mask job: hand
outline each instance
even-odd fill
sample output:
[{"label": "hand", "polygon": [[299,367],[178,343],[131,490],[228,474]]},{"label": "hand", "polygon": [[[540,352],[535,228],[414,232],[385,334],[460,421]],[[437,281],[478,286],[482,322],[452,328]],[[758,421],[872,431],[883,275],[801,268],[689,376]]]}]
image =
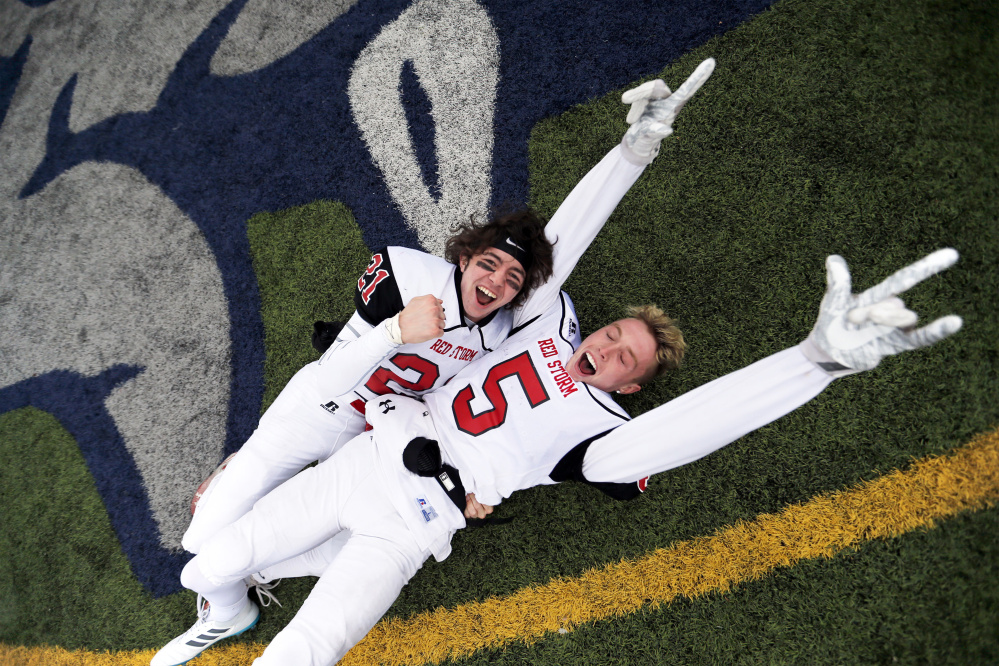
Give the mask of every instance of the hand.
[{"label": "hand", "polygon": [[474,493],[468,493],[466,496],[466,508],[464,512],[465,519],[483,519],[493,512],[493,506],[480,504],[476,499]]},{"label": "hand", "polygon": [[[959,259],[955,249],[947,248],[933,253],[894,274],[881,283],[857,295],[851,294],[851,277],[844,259],[836,254],[827,258],[827,291],[820,305],[820,313],[815,326],[802,348],[806,355],[835,377],[875,368],[883,357],[930,345],[958,331],[963,323],[960,317],[953,315],[943,317],[918,330],[913,328],[918,318],[897,296],[927,278],[953,265]],[[824,359],[813,356],[810,345],[816,347],[828,357]]]},{"label": "hand", "polygon": [[658,79],[644,84],[623,94],[621,102],[632,105],[626,120],[631,126],[625,135],[623,142],[627,149],[642,161],[651,162],[658,153],[660,142],[672,133],[672,123],[682,107],[711,75],[715,66],[715,59],[709,58],[702,62],[676,92],[672,93],[663,81]]},{"label": "hand", "polygon": [[424,342],[436,338],[443,334],[445,322],[444,310],[442,305],[443,301],[430,294],[413,298],[399,316],[399,327],[403,343],[407,344]]}]

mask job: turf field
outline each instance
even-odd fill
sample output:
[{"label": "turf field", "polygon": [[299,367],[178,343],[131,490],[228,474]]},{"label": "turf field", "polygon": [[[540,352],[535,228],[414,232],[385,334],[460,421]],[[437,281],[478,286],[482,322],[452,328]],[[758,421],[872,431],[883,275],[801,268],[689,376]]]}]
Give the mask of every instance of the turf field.
[{"label": "turf field", "polygon": [[[859,290],[941,246],[959,250],[960,263],[905,295],[924,321],[952,313],[964,317],[964,330],[933,348],[886,360],[876,370],[836,381],[812,403],[702,460],[654,478],[641,499],[621,504],[574,483],[524,491],[496,509],[510,523],[459,533],[450,559],[425,565],[381,623],[344,663],[581,664],[994,664],[999,658],[999,281],[998,8],[985,1],[785,0],[774,3],[587,3],[571,8],[511,2],[209,3],[116,11],[106,21],[92,2],[0,2],[0,467],[0,664],[141,664],[193,621],[194,597],[175,580],[185,558],[177,549],[191,487],[252,431],[254,420],[298,368],[317,357],[308,342],[312,321],[350,315],[352,289],[373,248],[389,243],[434,249],[442,234],[439,222],[405,203],[370,139],[346,80],[370,45],[418,33],[436,8],[494,26],[500,63],[491,134],[485,163],[456,161],[471,178],[481,168],[486,188],[451,196],[446,127],[431,78],[416,55],[401,70],[397,86],[428,205],[442,218],[477,201],[525,198],[547,216],[626,128],[620,92],[658,75],[675,87],[707,56],[719,61],[713,76],[683,111],[662,151],[620,206],[567,284],[586,333],[621,315],[624,304],[656,302],[678,319],[690,346],[683,368],[620,402],[634,415],[805,338],[815,319],[829,253],[845,256]],[[247,664],[295,613],[313,581],[284,581],[256,629],[190,663]],[[482,122],[472,98],[454,124]]]}]

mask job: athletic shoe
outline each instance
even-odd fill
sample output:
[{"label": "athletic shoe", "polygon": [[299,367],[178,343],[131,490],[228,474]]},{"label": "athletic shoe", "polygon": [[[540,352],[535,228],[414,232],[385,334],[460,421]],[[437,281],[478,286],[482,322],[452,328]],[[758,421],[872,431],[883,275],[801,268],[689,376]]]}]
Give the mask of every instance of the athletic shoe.
[{"label": "athletic shoe", "polygon": [[252,601],[248,601],[245,607],[236,617],[224,622],[207,620],[209,604],[198,595],[199,619],[191,628],[159,650],[150,662],[150,666],[178,666],[186,663],[219,641],[240,634],[256,625],[259,617],[259,609]]},{"label": "athletic shoe", "polygon": [[214,487],[221,472],[225,469],[236,453],[233,453],[226,458],[220,464],[198,487],[190,503],[190,511],[192,516],[195,514],[198,504],[210,494]]}]

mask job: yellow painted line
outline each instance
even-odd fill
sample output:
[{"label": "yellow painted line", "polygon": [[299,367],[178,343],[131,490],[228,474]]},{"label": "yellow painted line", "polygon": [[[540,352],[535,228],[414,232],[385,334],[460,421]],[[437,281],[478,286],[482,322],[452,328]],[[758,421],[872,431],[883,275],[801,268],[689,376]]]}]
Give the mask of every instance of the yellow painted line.
[{"label": "yellow painted line", "polygon": [[[102,652],[94,652],[83,650],[68,650],[56,647],[33,647],[9,646],[0,644],[0,663],[4,666],[147,666],[157,649],[134,651]],[[244,644],[234,643],[221,645],[208,651],[200,657],[189,662],[189,666],[205,666],[215,664],[229,666],[247,666],[263,652],[265,646],[258,644]]]},{"label": "yellow painted line", "polygon": [[[778,567],[787,567],[807,558],[826,557],[866,541],[893,537],[964,511],[993,506],[999,498],[999,430],[983,434],[949,455],[918,460],[907,471],[897,471],[855,487],[826,495],[723,529],[713,535],[681,542],[636,559],[611,564],[571,579],[559,579],[503,597],[425,613],[406,619],[382,620],[340,663],[351,666],[382,663],[401,666],[434,663],[514,642],[536,640],[549,633],[667,603],[678,597],[691,598],[763,577]],[[12,666],[117,666],[147,664],[154,651],[99,653],[48,648],[0,647],[0,663]],[[236,644],[218,647],[191,661],[190,666],[240,666],[250,663],[265,647],[258,644]]]}]

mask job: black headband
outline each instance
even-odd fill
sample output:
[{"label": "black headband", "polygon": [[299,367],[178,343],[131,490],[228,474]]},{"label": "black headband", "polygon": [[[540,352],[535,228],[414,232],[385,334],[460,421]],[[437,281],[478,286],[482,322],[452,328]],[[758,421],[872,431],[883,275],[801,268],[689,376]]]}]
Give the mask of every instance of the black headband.
[{"label": "black headband", "polygon": [[502,235],[490,246],[503,251],[510,255],[520,262],[525,272],[529,272],[533,261],[533,257],[529,251],[516,242],[508,235]]}]

